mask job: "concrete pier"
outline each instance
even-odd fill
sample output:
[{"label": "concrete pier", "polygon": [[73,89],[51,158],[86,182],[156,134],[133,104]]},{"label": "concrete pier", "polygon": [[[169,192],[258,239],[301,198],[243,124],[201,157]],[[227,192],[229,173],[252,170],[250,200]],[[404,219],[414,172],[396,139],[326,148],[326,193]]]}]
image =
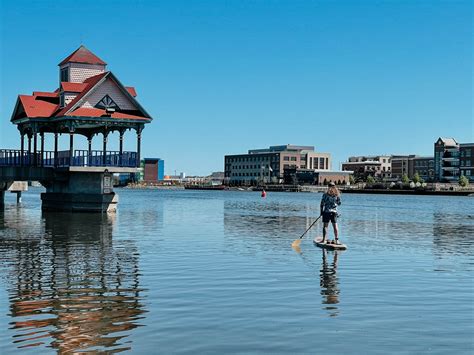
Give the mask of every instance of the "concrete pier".
[{"label": "concrete pier", "polygon": [[112,173],[101,171],[82,171],[69,172],[68,180],[59,180],[46,184],[46,192],[41,194],[42,206],[42,210],[47,211],[74,211],[97,212],[115,212],[118,200],[118,196],[113,192],[112,179]]},{"label": "concrete pier", "polygon": [[[113,172],[125,173],[134,173],[138,170],[135,168],[107,167],[78,167],[56,168],[36,168],[34,172],[30,169],[0,167],[0,205],[4,204],[4,195],[8,187],[12,186],[12,191],[17,192],[17,199],[21,199],[21,191],[25,191],[27,186],[27,181],[38,181],[46,188],[46,192],[41,194],[42,206],[42,210],[47,211],[92,212],[115,212],[117,208],[118,196],[113,192],[112,175]],[[20,181],[14,185],[13,180]]]}]

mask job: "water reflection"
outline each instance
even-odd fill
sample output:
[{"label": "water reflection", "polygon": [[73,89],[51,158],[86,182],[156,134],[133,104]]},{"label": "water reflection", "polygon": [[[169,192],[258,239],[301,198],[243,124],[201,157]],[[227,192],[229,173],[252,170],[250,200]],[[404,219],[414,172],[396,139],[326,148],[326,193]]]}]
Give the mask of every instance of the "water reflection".
[{"label": "water reflection", "polygon": [[337,275],[337,269],[338,259],[340,252],[336,251],[328,252],[325,248],[322,251],[322,264],[320,272],[320,283],[322,299],[322,304],[327,306],[323,307],[331,313],[329,315],[333,317],[338,315],[339,311],[337,306],[334,306],[339,303],[339,293],[340,295],[339,283]]},{"label": "water reflection", "polygon": [[3,234],[0,254],[7,264],[8,280],[11,286],[8,290],[10,305],[11,327],[14,331],[13,342],[18,348],[41,347],[51,347],[60,352],[97,351],[117,352],[131,349],[131,342],[126,339],[130,334],[131,330],[139,326],[144,310],[139,282],[139,253],[134,243],[121,242],[121,248],[114,247],[112,238],[115,215],[50,213],[43,213],[39,229],[33,234],[23,234],[22,229],[23,219],[8,219],[10,215],[3,215],[3,227],[14,232]]},{"label": "water reflection", "polygon": [[437,255],[445,253],[454,254],[471,254],[474,249],[474,220],[469,217],[469,215],[463,214],[454,211],[450,213],[443,213],[437,212],[433,213],[433,241],[435,253]]}]

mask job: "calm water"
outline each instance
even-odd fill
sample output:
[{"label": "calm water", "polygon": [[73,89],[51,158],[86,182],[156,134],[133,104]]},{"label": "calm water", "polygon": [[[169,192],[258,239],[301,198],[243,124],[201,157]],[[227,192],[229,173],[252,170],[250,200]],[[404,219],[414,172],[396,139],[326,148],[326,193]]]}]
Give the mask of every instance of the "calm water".
[{"label": "calm water", "polygon": [[326,252],[312,245],[311,239],[320,233],[320,225],[304,238],[300,254],[290,247],[291,242],[302,234],[318,214],[320,194],[269,193],[264,200],[255,192],[157,191],[117,190],[120,196],[119,212],[115,215],[41,213],[38,188],[24,194],[22,207],[15,206],[14,195],[6,194],[6,209],[0,215],[0,353],[42,353],[81,351],[223,354],[232,353],[272,353],[441,354],[471,354],[474,350],[474,199],[469,197],[423,197],[360,195],[344,195],[340,222],[341,238],[350,248],[343,252]]}]

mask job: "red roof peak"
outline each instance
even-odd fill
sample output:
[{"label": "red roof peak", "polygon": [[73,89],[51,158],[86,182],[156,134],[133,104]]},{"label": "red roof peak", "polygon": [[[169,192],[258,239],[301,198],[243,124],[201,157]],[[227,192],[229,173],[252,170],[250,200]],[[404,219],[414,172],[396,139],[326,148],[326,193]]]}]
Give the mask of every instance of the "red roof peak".
[{"label": "red roof peak", "polygon": [[85,46],[81,45],[80,47],[58,64],[60,66],[64,64],[72,62],[73,63],[96,64],[102,65],[106,65],[107,64],[88,49]]}]

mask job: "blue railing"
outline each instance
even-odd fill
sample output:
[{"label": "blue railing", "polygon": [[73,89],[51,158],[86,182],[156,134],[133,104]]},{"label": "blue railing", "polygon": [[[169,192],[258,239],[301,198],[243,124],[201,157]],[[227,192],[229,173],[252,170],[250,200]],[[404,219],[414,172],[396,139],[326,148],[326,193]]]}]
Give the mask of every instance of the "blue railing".
[{"label": "blue railing", "polygon": [[137,152],[122,152],[122,154],[118,151],[106,151],[105,156],[102,151],[93,150],[89,152],[88,150],[75,150],[71,158],[69,151],[58,151],[56,157],[53,151],[48,151],[34,153],[22,152],[20,150],[4,149],[0,149],[0,166],[33,166],[56,167],[67,167],[71,166],[90,167],[108,166],[117,167],[137,167],[138,157]]}]

